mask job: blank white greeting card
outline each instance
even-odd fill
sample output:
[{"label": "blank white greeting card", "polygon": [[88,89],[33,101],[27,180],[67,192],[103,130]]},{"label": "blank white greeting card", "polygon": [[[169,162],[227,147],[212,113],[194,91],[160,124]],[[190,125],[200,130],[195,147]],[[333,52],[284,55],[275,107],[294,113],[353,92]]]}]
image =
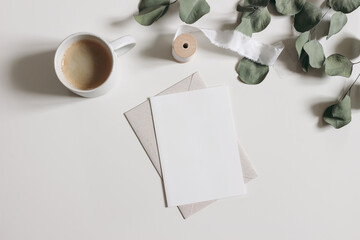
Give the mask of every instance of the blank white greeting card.
[{"label": "blank white greeting card", "polygon": [[236,134],[233,119],[228,88],[223,86],[159,96],[150,98],[156,135],[167,202],[168,207],[181,205],[216,199],[245,194],[245,188],[239,156]]}]

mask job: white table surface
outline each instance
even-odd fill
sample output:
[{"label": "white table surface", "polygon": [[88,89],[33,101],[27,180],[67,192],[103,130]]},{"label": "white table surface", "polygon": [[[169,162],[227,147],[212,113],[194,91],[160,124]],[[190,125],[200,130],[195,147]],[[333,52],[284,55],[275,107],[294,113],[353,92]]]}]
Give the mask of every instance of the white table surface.
[{"label": "white table surface", "polygon": [[[285,239],[299,240],[308,239],[360,239],[360,83],[355,86],[352,96],[353,104],[353,121],[339,131],[324,125],[320,118],[326,106],[338,97],[351,80],[340,77],[328,77],[313,71],[304,75],[298,68],[292,39],[297,35],[291,26],[291,17],[273,16],[269,28],[253,37],[269,44],[283,39],[288,48],[272,68],[264,82],[254,87],[238,82],[235,67],[239,59],[236,55],[212,46],[201,34],[195,34],[199,43],[197,55],[190,63],[180,64],[172,60],[170,46],[175,29],[182,24],[178,16],[178,6],[173,5],[168,13],[151,27],[140,26],[131,16],[137,11],[138,1],[116,0],[91,1],[79,0],[48,1],[44,0],[22,1],[1,0],[0,19],[0,240],[97,239]],[[208,85],[230,85],[237,130],[241,142],[248,152],[260,175],[258,179],[248,184],[248,194],[243,198],[234,198],[218,201],[187,220],[183,220],[177,208],[164,208],[161,181],[122,113],[196,71],[199,72]],[[75,96],[65,89],[56,78],[52,65],[54,51],[61,40],[70,34],[81,30],[96,33],[110,40],[129,33],[136,38],[138,43],[135,49],[120,58],[121,76],[118,86],[106,95],[95,99],[86,99]],[[360,49],[359,34],[360,9],[348,16],[348,22],[341,33],[326,41],[322,38],[326,55],[338,52],[358,62]],[[213,10],[195,25],[215,29],[236,27],[236,1],[222,1],[208,0]],[[355,66],[352,79],[360,72],[360,67]]]}]

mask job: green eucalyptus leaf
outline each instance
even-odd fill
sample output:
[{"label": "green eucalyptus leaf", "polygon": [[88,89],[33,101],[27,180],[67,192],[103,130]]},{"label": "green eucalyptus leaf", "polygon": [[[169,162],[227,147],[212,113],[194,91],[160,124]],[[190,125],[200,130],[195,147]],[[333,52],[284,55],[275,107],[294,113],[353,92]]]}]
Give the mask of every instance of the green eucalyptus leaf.
[{"label": "green eucalyptus leaf", "polygon": [[325,60],[325,57],[322,45],[316,40],[311,40],[304,45],[304,50],[309,56],[309,63],[311,67],[316,68],[321,68]]},{"label": "green eucalyptus leaf", "polygon": [[276,11],[284,15],[294,15],[301,11],[306,1],[307,0],[276,0],[275,3]]},{"label": "green eucalyptus leaf", "polygon": [[207,0],[179,0],[180,4],[180,17],[182,21],[188,24],[192,24],[194,23],[204,15],[210,12],[210,7],[206,1]]},{"label": "green eucalyptus leaf", "polygon": [[309,41],[310,37],[310,32],[308,31],[305,32],[300,34],[296,40],[295,45],[298,55],[298,58],[300,58],[302,51],[304,45]]},{"label": "green eucalyptus leaf", "polygon": [[155,6],[146,8],[140,11],[139,14],[134,16],[135,20],[142,25],[147,26],[151,25],[152,23],[156,21],[166,13],[168,9],[169,5],[161,5],[159,6]]},{"label": "green eucalyptus leaf", "polygon": [[168,5],[170,4],[170,0],[141,0],[141,1],[138,7],[139,11],[140,12],[147,8],[158,7],[162,6],[163,5]]},{"label": "green eucalyptus leaf", "polygon": [[257,8],[257,7],[250,4],[248,0],[240,0],[237,6],[237,11],[242,12],[252,12],[256,10]]},{"label": "green eucalyptus leaf", "polygon": [[263,65],[259,63],[257,63],[249,59],[244,57],[240,61],[237,67],[237,72],[241,81],[248,84],[258,84],[262,82],[265,78],[269,71],[269,66]]},{"label": "green eucalyptus leaf", "polygon": [[262,7],[266,7],[268,5],[269,1],[270,0],[245,0],[245,2],[252,6]]},{"label": "green eucalyptus leaf", "polygon": [[250,19],[252,30],[253,33],[259,32],[265,29],[269,24],[271,20],[271,17],[267,7],[261,7],[252,12],[244,12],[242,18],[246,18]]},{"label": "green eucalyptus leaf", "polygon": [[339,32],[344,26],[347,22],[347,17],[344,13],[340,12],[337,12],[333,14],[331,18],[330,23],[329,31],[328,35],[326,39],[328,39],[333,35]]},{"label": "green eucalyptus leaf", "polygon": [[242,18],[241,23],[237,26],[235,30],[239,31],[246,35],[250,37],[252,36],[252,28],[250,19],[246,18]]},{"label": "green eucalyptus leaf", "polygon": [[301,52],[300,58],[302,70],[305,72],[308,72],[309,68],[309,56],[303,49]]},{"label": "green eucalyptus leaf", "polygon": [[303,32],[307,31],[311,29],[319,23],[322,17],[322,13],[321,9],[312,4],[313,3],[306,2],[300,12],[295,15],[294,21],[294,25],[295,29],[299,32]]},{"label": "green eucalyptus leaf", "polygon": [[240,0],[238,4],[237,8],[247,8],[252,7],[253,11],[254,9],[255,11],[256,7],[266,7],[268,5],[269,1],[270,0]]},{"label": "green eucalyptus leaf", "polygon": [[237,10],[239,12],[252,12],[256,10],[256,8],[252,6],[245,6],[237,5],[236,11]]},{"label": "green eucalyptus leaf", "polygon": [[331,125],[335,128],[337,129],[342,127],[346,125],[351,122],[351,102],[350,98],[347,94],[344,98],[335,104],[328,107],[325,111],[323,115],[323,120],[327,123]]},{"label": "green eucalyptus leaf", "polygon": [[346,57],[339,54],[333,54],[326,58],[325,63],[325,72],[330,76],[339,76],[350,77],[353,67],[353,63],[348,59]]},{"label": "green eucalyptus leaf", "polygon": [[328,6],[332,8],[336,11],[339,11],[345,13],[349,13],[353,11],[359,7],[360,5],[360,0],[328,0],[327,3]]}]

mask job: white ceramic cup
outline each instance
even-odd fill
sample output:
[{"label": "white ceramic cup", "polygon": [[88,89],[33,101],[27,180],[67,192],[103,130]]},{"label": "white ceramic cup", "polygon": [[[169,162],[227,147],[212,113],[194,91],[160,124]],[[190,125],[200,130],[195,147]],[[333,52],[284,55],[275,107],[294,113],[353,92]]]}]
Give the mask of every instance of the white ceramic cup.
[{"label": "white ceramic cup", "polygon": [[[55,71],[59,79],[63,85],[71,91],[81,96],[86,97],[96,97],[104,94],[110,90],[118,80],[118,70],[119,66],[117,63],[118,60],[117,57],[127,52],[135,46],[136,42],[134,38],[130,36],[126,36],[122,37],[110,42],[106,41],[100,37],[93,34],[84,32],[85,33],[76,33],[69,36],[63,40],[57,49],[55,54],[54,63]],[[111,71],[107,79],[99,86],[93,89],[85,90],[78,89],[72,86],[66,79],[63,73],[62,68],[62,64],[65,52],[72,44],[81,40],[92,40],[97,42],[104,46],[112,57],[112,64]]]}]

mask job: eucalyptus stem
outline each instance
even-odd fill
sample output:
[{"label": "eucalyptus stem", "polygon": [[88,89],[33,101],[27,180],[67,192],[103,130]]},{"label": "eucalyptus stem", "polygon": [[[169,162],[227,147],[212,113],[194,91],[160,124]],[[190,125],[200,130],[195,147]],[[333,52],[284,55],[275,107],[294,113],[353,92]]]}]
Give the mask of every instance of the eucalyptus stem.
[{"label": "eucalyptus stem", "polygon": [[329,11],[331,8],[326,9],[328,10],[322,15],[320,22],[322,20]]},{"label": "eucalyptus stem", "polygon": [[358,76],[356,78],[345,93],[341,99],[342,101],[344,99],[346,95],[350,94],[352,88],[355,84],[359,78],[360,76],[360,74],[358,74]]},{"label": "eucalyptus stem", "polygon": [[171,5],[177,2],[179,0],[176,0],[172,2],[169,4]]},{"label": "eucalyptus stem", "polygon": [[310,32],[310,35],[312,35],[312,34],[316,29],[316,28],[318,25],[323,19],[327,14],[331,8],[328,8],[325,13],[324,13],[320,19],[320,20],[313,28]]}]

